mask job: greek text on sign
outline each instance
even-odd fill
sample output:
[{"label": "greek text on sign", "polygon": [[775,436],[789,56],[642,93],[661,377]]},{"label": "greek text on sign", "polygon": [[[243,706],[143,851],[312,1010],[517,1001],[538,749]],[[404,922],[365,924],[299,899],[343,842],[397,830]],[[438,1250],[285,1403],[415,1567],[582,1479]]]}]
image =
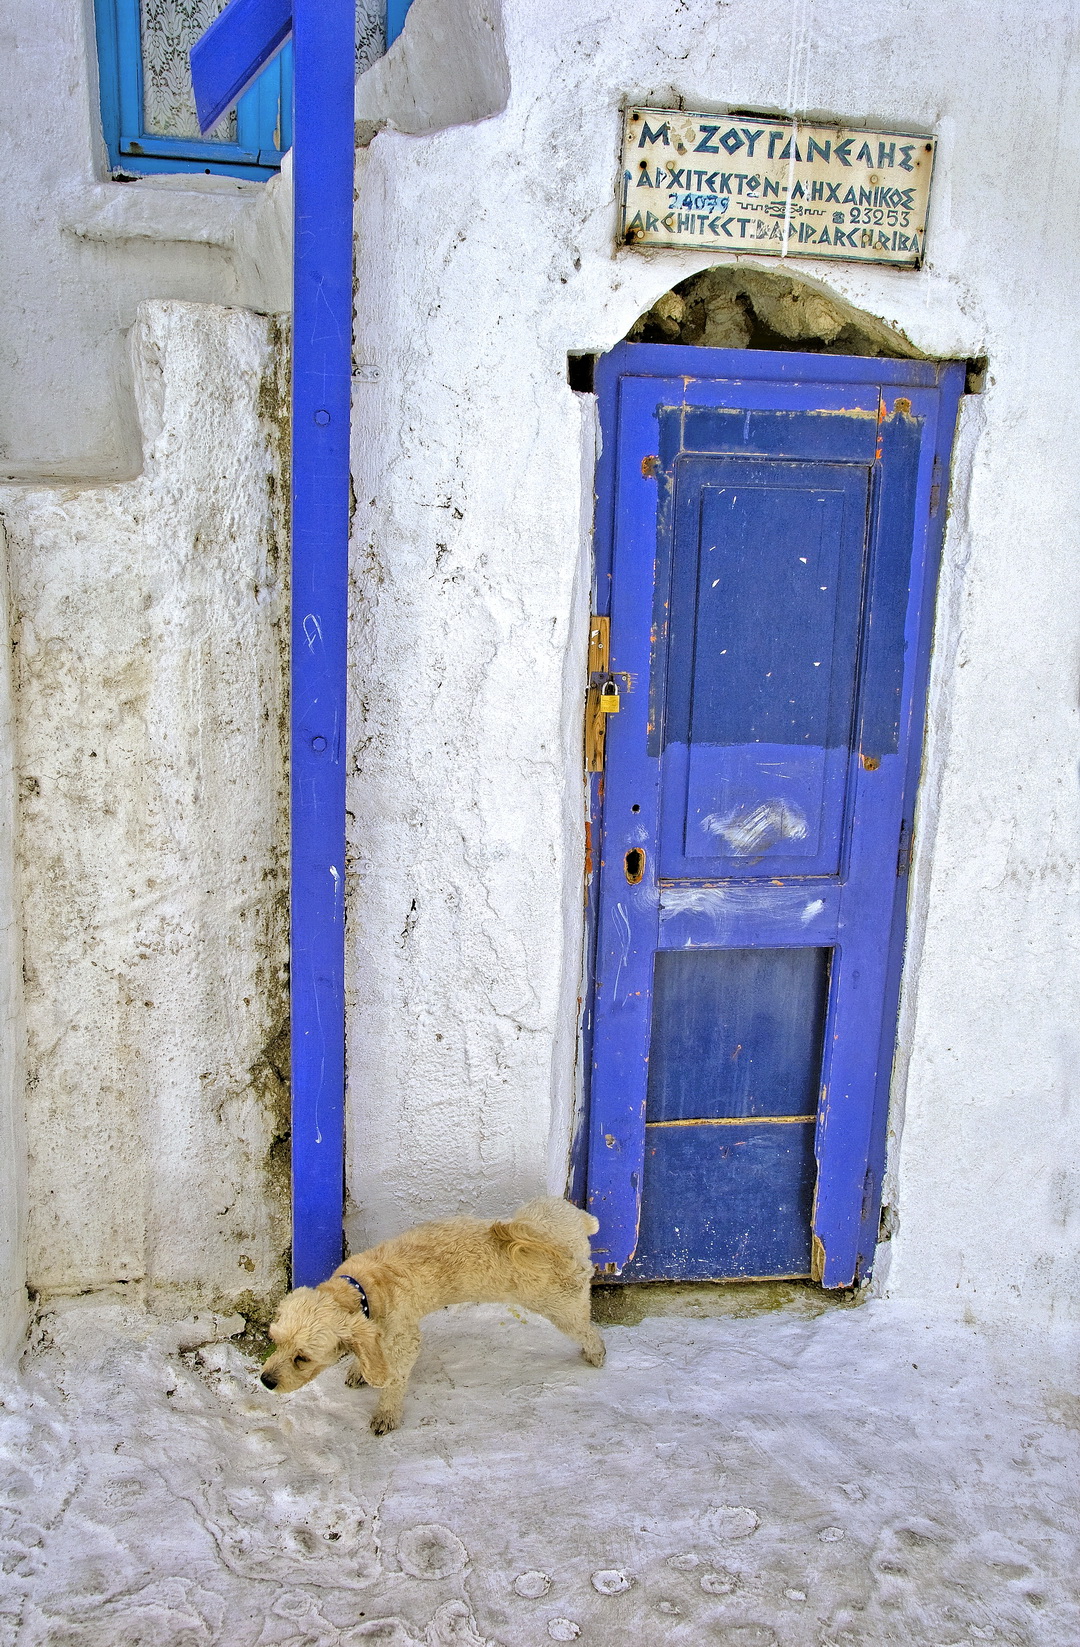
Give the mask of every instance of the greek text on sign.
[{"label": "greek text on sign", "polygon": [[626,110],[621,187],[621,241],[627,245],[735,252],[881,263],[917,268],[922,261],[934,147],[934,138],[735,116],[708,115],[652,108]]}]

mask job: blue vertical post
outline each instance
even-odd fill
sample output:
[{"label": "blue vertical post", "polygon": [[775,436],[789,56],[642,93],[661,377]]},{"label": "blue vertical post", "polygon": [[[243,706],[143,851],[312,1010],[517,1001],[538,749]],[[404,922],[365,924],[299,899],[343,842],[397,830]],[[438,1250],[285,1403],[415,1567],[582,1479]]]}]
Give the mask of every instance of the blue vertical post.
[{"label": "blue vertical post", "polygon": [[345,719],[353,257],[355,0],[294,0],[294,271],[292,468],[291,977],[293,1283],[308,1286],[326,1277],[341,1260],[343,1250]]}]

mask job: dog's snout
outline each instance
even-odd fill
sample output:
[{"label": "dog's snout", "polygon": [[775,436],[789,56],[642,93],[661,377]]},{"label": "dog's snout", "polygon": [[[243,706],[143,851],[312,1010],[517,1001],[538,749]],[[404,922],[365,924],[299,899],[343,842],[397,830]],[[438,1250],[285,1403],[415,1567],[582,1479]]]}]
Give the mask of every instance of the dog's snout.
[{"label": "dog's snout", "polygon": [[277,1378],[271,1374],[264,1372],[261,1376],[261,1381],[264,1386],[269,1389],[276,1389],[278,1381]]}]

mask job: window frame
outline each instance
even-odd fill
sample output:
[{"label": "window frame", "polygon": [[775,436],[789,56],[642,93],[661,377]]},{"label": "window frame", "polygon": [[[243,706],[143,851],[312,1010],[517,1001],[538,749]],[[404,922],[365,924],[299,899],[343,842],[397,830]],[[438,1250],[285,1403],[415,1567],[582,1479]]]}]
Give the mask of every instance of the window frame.
[{"label": "window frame", "polygon": [[133,174],[207,172],[250,180],[266,179],[276,175],[292,140],[292,48],[289,40],[243,95],[236,105],[237,136],[234,142],[192,137],[165,137],[145,132],[143,67],[140,0],[94,0],[102,124],[111,172]]}]

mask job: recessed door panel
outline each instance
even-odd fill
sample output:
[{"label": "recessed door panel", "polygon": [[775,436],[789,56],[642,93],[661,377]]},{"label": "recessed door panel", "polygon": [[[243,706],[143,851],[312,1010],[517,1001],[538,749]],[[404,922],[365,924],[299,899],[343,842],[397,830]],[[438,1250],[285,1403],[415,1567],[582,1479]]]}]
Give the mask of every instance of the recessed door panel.
[{"label": "recessed door panel", "polygon": [[655,958],[646,1116],[647,1126],[701,1120],[733,1121],[741,1118],[814,1117],[820,1083],[830,952],[822,948],[821,947],[688,948],[658,951]]},{"label": "recessed door panel", "polygon": [[869,468],[859,465],[743,461],[731,457],[687,457],[676,463],[674,541],[663,721],[665,750],[661,872],[664,876],[784,873],[835,874],[838,870],[854,697],[855,661],[864,578]]},{"label": "recessed door panel", "polygon": [[813,1123],[799,1125],[744,1122],[728,1127],[693,1124],[646,1132],[639,1254],[624,1268],[624,1279],[801,1279],[810,1277],[812,1260],[811,1219],[816,1172]]}]

